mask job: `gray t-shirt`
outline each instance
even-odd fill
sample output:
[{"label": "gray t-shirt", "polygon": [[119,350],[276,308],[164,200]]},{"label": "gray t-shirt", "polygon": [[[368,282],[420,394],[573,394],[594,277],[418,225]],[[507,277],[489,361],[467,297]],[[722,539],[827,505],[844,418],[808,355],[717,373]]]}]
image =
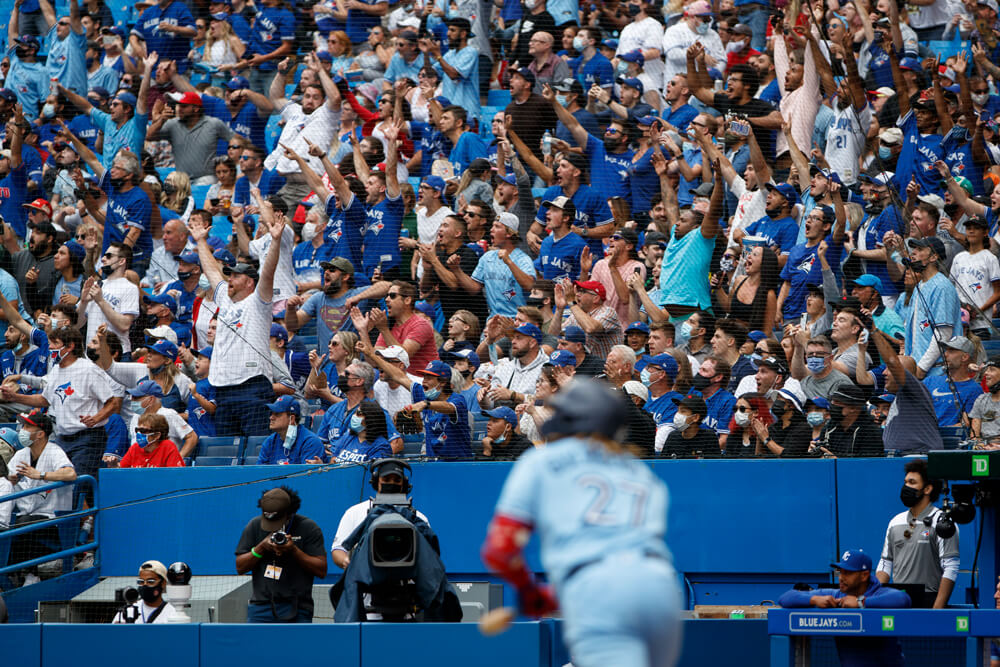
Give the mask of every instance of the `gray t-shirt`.
[{"label": "gray t-shirt", "polygon": [[906,453],[923,452],[936,449],[943,449],[943,442],[939,432],[936,414],[930,394],[925,385],[906,370],[906,382],[897,390],[886,420],[883,440],[886,450],[899,450]]},{"label": "gray t-shirt", "polygon": [[[856,344],[841,354],[834,353],[834,360],[843,364],[853,373],[857,364],[859,352],[859,346]],[[871,366],[872,360],[866,351],[865,355],[866,363],[866,368]]]},{"label": "gray t-shirt", "polygon": [[931,504],[913,520],[908,510],[894,517],[889,523],[881,557],[886,561],[892,562],[892,582],[900,584],[923,584],[927,591],[936,592],[939,588],[940,582],[944,569],[941,563],[942,559],[959,558],[959,537],[958,530],[952,537],[945,539],[938,536],[932,526],[928,527],[922,521],[926,518],[931,518],[933,523],[933,516],[942,511],[938,508]]},{"label": "gray t-shirt", "polygon": [[970,419],[981,419],[980,433],[981,437],[985,439],[1000,436],[1000,420],[997,419],[1000,414],[1000,401],[994,401],[991,394],[987,393],[979,396],[975,401],[970,414]]},{"label": "gray t-shirt", "polygon": [[821,397],[827,399],[841,386],[851,383],[850,377],[839,371],[834,368],[828,375],[822,378],[818,378],[812,374],[808,374],[801,382],[801,388],[807,398]]},{"label": "gray t-shirt", "polygon": [[184,171],[192,181],[203,176],[215,174],[212,162],[216,154],[217,140],[227,141],[234,134],[227,124],[217,118],[204,115],[191,129],[178,118],[169,119],[163,126],[160,133],[170,141],[177,171]]}]

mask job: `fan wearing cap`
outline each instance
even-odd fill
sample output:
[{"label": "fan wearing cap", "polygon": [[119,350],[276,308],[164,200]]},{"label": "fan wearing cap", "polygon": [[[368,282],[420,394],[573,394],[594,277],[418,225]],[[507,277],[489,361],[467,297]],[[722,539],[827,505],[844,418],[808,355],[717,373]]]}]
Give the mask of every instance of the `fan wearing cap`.
[{"label": "fan wearing cap", "polygon": [[138,578],[135,584],[141,599],[133,604],[127,605],[118,611],[111,622],[115,624],[159,624],[170,623],[178,613],[173,605],[163,599],[164,588],[168,585],[168,572],[166,566],[158,560],[149,560],[142,563],[139,568]]},{"label": "fan wearing cap", "polygon": [[[555,138],[565,142],[572,147],[584,148],[586,143],[580,144],[576,138],[576,133],[571,132],[563,117],[568,115],[590,136],[596,137],[601,135],[600,126],[595,115],[585,108],[587,104],[588,98],[580,82],[574,77],[553,80],[551,89],[546,85],[542,93],[551,103],[550,95],[554,96],[555,108],[560,120],[556,127]],[[559,114],[560,107],[567,114]]]},{"label": "fan wearing cap", "polygon": [[964,336],[957,336],[941,343],[947,375],[941,374],[929,375],[923,379],[923,384],[929,390],[938,424],[942,426],[960,426],[968,422],[968,416],[977,398],[983,394],[982,386],[977,379],[977,373],[971,366],[977,358],[976,344]]},{"label": "fan wearing cap", "polygon": [[647,353],[647,344],[650,334],[650,329],[648,325],[641,321],[634,321],[624,329],[624,343],[636,354],[637,358],[635,368],[636,372],[640,372],[644,368],[649,356]]},{"label": "fan wearing cap", "polygon": [[676,395],[671,400],[674,406],[674,413],[668,429],[664,428],[658,429],[658,441],[661,433],[668,433],[659,456],[666,458],[718,458],[720,455],[718,434],[704,425],[708,409],[700,392],[692,390],[686,396]]},{"label": "fan wearing cap", "polygon": [[614,309],[621,323],[630,321],[630,290],[626,283],[632,276],[638,276],[641,285],[646,281],[646,268],[639,258],[637,252],[639,246],[637,233],[633,229],[625,227],[611,234],[608,254],[594,263],[590,279],[599,282],[604,286],[607,297],[605,304],[610,308]]},{"label": "fan wearing cap", "polygon": [[[555,288],[555,313],[549,325],[549,333],[558,336],[564,328],[579,327],[587,333],[587,347],[597,357],[606,358],[613,346],[621,343],[623,339],[622,326],[615,310],[606,305],[606,291],[604,285],[597,281],[575,281],[571,282],[567,280],[557,284]],[[569,316],[564,318],[563,313],[569,309]]]},{"label": "fan wearing cap", "polygon": [[839,257],[845,236],[846,214],[838,188],[836,196],[836,208],[818,204],[806,216],[804,222],[805,240],[792,248],[780,276],[782,283],[777,299],[777,309],[786,324],[800,325],[801,316],[807,309],[807,302],[810,285],[823,285],[824,262],[820,255],[820,249],[825,250],[826,268]]},{"label": "fan wearing cap", "polygon": [[904,353],[918,362],[918,377],[942,372],[936,365],[940,355],[938,342],[947,340],[963,331],[961,308],[955,287],[939,269],[939,263],[946,259],[945,245],[936,237],[928,237],[921,239],[907,239],[911,261],[910,268],[920,281],[914,289],[920,291],[913,301],[913,309],[906,322]]},{"label": "fan wearing cap", "polygon": [[416,385],[397,369],[387,365],[387,369],[392,368],[394,377],[401,385],[410,387],[415,402],[403,408],[403,414],[420,413],[423,420],[426,440],[426,455],[448,460],[472,459],[470,425],[467,406],[464,396],[453,392],[452,369],[444,362],[436,360],[427,364],[426,368],[415,372],[423,377],[422,385]]},{"label": "fan wearing cap", "polygon": [[[139,433],[143,428],[140,421],[144,415],[160,415],[165,421],[163,430],[158,432],[161,437],[170,439],[175,445],[179,445],[181,457],[193,456],[199,437],[190,425],[180,415],[178,409],[164,406],[167,396],[155,381],[143,378],[134,388],[128,391],[140,410],[133,414],[128,426],[131,443],[137,442]],[[141,447],[147,446],[140,442]],[[176,401],[170,402],[176,406]]]},{"label": "fan wearing cap", "polygon": [[589,184],[589,180],[587,159],[578,154],[568,153],[561,157],[555,168],[556,184],[546,189],[542,197],[543,203],[539,208],[528,235],[528,243],[534,249],[538,248],[543,237],[548,205],[552,205],[559,197],[566,197],[573,203],[576,213],[574,225],[576,231],[587,240],[592,255],[598,257],[603,255],[603,239],[614,232],[614,221],[606,198]]},{"label": "fan wearing cap", "polygon": [[536,80],[534,72],[526,66],[519,69],[510,69],[509,82],[512,100],[504,110],[504,117],[510,119],[512,127],[517,128],[517,134],[538,161],[544,160],[540,145],[541,139],[546,129],[554,128],[558,121],[551,104],[539,94],[533,92]]},{"label": "fan wearing cap", "polygon": [[48,68],[38,57],[41,46],[37,37],[30,34],[20,34],[18,29],[19,7],[14,7],[7,28],[7,56],[10,66],[4,81],[5,90],[16,91],[18,101],[24,109],[25,116],[31,121],[38,117],[41,104],[48,93]]},{"label": "fan wearing cap", "polygon": [[[876,276],[869,274],[864,274],[850,282],[851,295],[857,299],[861,307],[870,311],[874,325],[892,338],[897,339],[897,347],[904,336],[904,328],[903,321],[895,311],[885,306],[881,297],[881,293],[884,288],[881,280]],[[998,264],[998,280],[1000,280],[1000,264]]]},{"label": "fan wearing cap", "polygon": [[257,465],[317,464],[322,463],[327,459],[322,441],[304,425],[300,424],[301,414],[299,402],[294,396],[286,395],[267,405],[270,412],[269,425],[270,435],[263,441],[256,460]]},{"label": "fan wearing cap", "polygon": [[712,5],[704,0],[698,0],[684,7],[683,17],[663,32],[662,50],[665,61],[664,81],[670,81],[676,74],[687,74],[687,49],[697,42],[702,48],[720,70],[725,68],[727,50],[723,45],[719,35],[712,27]]},{"label": "fan wearing cap", "polygon": [[970,317],[969,330],[981,338],[988,339],[991,335],[991,323],[988,315],[1000,300],[1000,263],[989,249],[989,224],[983,216],[970,216],[965,221],[965,235],[967,248],[954,257],[950,270],[950,277],[958,289],[959,299],[969,311]]},{"label": "fan wearing cap", "polygon": [[164,106],[158,115],[154,109],[152,121],[147,131],[149,140],[164,139],[170,143],[178,170],[187,173],[194,185],[217,182],[213,170],[213,159],[216,155],[217,141],[229,141],[233,132],[227,124],[218,118],[206,115],[201,97],[197,92],[190,91],[183,93],[169,93],[169,98],[175,104],[176,115],[166,111],[172,107]]},{"label": "fan wearing cap", "polygon": [[[252,573],[253,590],[248,607],[247,620],[251,623],[312,623],[314,605],[312,596],[313,580],[327,576],[327,563],[323,534],[316,522],[299,513],[301,498],[295,490],[287,486],[280,486],[264,492],[257,503],[262,512],[251,519],[244,528],[236,549],[235,567],[237,574]],[[280,531],[284,540],[276,535]]]},{"label": "fan wearing cap", "polygon": [[176,316],[178,309],[178,303],[172,294],[165,292],[159,295],[148,296],[144,294],[142,299],[146,305],[146,313],[155,319],[154,326],[166,326],[172,329],[177,336],[179,345],[187,346],[191,344],[191,323],[184,324],[176,321]]},{"label": "fan wearing cap", "polygon": [[[865,198],[865,211],[869,216],[858,229],[856,240],[856,249],[849,253],[851,257],[862,260],[865,272],[879,278],[883,284],[882,296],[888,297],[887,304],[893,303],[900,290],[897,281],[893,280],[886,263],[896,249],[894,241],[895,237],[903,233],[904,225],[900,210],[893,202],[890,196],[889,188],[894,186],[892,180],[893,176],[892,172],[879,172],[872,175],[862,174],[860,178],[862,192]],[[887,237],[888,232],[894,233]]]},{"label": "fan wearing cap", "polygon": [[525,304],[525,295],[531,291],[536,278],[535,269],[530,256],[518,247],[520,222],[515,214],[503,212],[498,215],[491,228],[491,238],[494,249],[487,252],[480,258],[471,276],[464,272],[459,256],[450,257],[447,265],[465,291],[473,294],[484,293],[490,315],[515,316],[517,308]]},{"label": "fan wearing cap", "polygon": [[146,412],[137,418],[133,441],[127,452],[119,462],[111,464],[107,467],[135,468],[184,467],[184,462],[178,451],[176,444],[168,438],[169,430],[167,419],[162,415],[155,412]]},{"label": "fan wearing cap", "polygon": [[[908,608],[912,605],[909,596],[903,591],[885,586],[872,574],[873,566],[871,558],[860,549],[846,550],[839,561],[830,566],[838,571],[838,587],[807,590],[792,589],[784,593],[777,601],[780,606],[786,608],[799,608],[814,607],[823,609],[850,608],[862,608],[885,609]],[[892,636],[884,639],[872,638],[859,639],[848,637],[837,637],[836,642],[840,663],[847,665],[904,665],[903,656],[898,640]]]},{"label": "fan wearing cap", "polygon": [[[434,67],[442,76],[441,94],[454,104],[461,107],[477,118],[480,112],[479,79],[479,71],[481,64],[479,60],[479,49],[468,42],[473,33],[469,19],[461,17],[452,17],[446,20],[448,27],[447,35],[448,51],[442,55],[441,43],[435,39],[424,39],[420,41],[420,49],[430,61],[434,62]],[[539,3],[544,6],[544,0]]]},{"label": "fan wearing cap", "polygon": [[537,257],[534,262],[535,271],[542,278],[548,280],[560,280],[566,278],[575,280],[580,277],[581,263],[584,259],[590,260],[590,251],[587,242],[574,230],[576,208],[567,197],[559,197],[548,205],[546,215],[546,231],[549,232],[541,242]]},{"label": "fan wearing cap", "polygon": [[795,244],[799,228],[792,215],[795,205],[799,203],[799,198],[793,186],[786,183],[767,183],[766,188],[768,192],[765,204],[765,216],[750,224],[744,230],[736,232],[735,237],[742,241],[748,236],[758,236],[763,238],[767,247],[774,250],[778,255],[780,267],[784,267],[790,251]]},{"label": "fan wearing cap", "polygon": [[648,357],[645,365],[640,374],[641,381],[649,390],[649,398],[643,407],[651,414],[658,429],[657,435],[660,435],[659,428],[665,425],[671,424],[677,408],[673,399],[679,399],[683,396],[675,390],[675,381],[679,372],[679,365],[672,355],[668,353],[663,353]]},{"label": "fan wearing cap", "polygon": [[[92,153],[84,155],[86,163],[101,178],[99,187],[107,194],[107,206],[104,212],[102,248],[106,251],[114,243],[121,243],[129,247],[132,254],[129,267],[142,277],[148,268],[153,248],[150,224],[152,213],[151,199],[140,186],[144,177],[143,167],[136,154],[123,151],[113,159],[110,169],[104,171]],[[95,199],[90,197],[89,190],[84,202],[91,214],[98,221],[101,212]]]},{"label": "fan wearing cap", "polygon": [[482,415],[488,418],[485,436],[482,441],[482,457],[488,460],[507,461],[515,460],[523,453],[533,447],[531,442],[518,432],[518,418],[514,410],[508,407],[498,407],[491,410],[483,411]]},{"label": "fan wearing cap", "polygon": [[933,95],[925,99],[921,93],[913,103],[908,95],[898,95],[899,111],[899,119],[898,124],[904,135],[903,149],[900,151],[894,180],[896,184],[909,184],[912,179],[916,179],[922,193],[941,195],[943,191],[940,180],[933,166],[936,161],[944,159],[945,153],[943,145],[942,127],[946,130],[951,127],[950,116],[946,127],[942,122],[937,113]]}]

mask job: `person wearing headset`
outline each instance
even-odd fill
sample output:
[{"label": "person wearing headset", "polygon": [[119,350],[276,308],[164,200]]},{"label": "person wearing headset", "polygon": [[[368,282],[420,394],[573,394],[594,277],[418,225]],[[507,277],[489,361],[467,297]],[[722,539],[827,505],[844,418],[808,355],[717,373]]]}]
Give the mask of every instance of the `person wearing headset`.
[{"label": "person wearing headset", "polygon": [[[408,494],[412,487],[407,473],[410,469],[409,465],[397,459],[380,459],[372,464],[370,482],[374,490],[380,494]],[[350,553],[342,546],[345,541],[365,519],[374,505],[374,499],[370,498],[354,505],[346,510],[339,523],[331,548],[331,556],[334,564],[345,570],[350,562]],[[427,517],[418,510],[418,517],[429,524]]]}]

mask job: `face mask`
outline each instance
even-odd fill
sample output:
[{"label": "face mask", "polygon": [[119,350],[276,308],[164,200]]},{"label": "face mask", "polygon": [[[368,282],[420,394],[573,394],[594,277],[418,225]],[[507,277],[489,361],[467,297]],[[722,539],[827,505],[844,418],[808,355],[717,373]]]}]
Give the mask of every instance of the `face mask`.
[{"label": "face mask", "polygon": [[919,261],[912,261],[909,268],[916,274],[922,274],[926,267],[926,263]]},{"label": "face mask", "polygon": [[18,441],[21,446],[25,448],[29,448],[32,443],[31,433],[25,430],[19,430],[18,433]]},{"label": "face mask", "polygon": [[652,382],[649,371],[646,367],[640,372],[640,380],[642,384],[648,387]]},{"label": "face mask", "polygon": [[682,345],[686,343],[690,340],[692,333],[692,326],[687,322],[683,322],[678,330],[676,330],[675,337],[675,344]]},{"label": "face mask", "polygon": [[737,425],[741,427],[745,427],[749,424],[751,420],[751,416],[749,412],[738,412],[740,411],[734,413],[734,420]]},{"label": "face mask", "polygon": [[568,106],[569,101],[567,95],[557,95],[556,98],[558,103],[564,108]]},{"label": "face mask", "polygon": [[90,348],[86,349],[86,355],[89,360],[96,362],[99,358],[99,354],[97,350]]},{"label": "face mask", "polygon": [[193,276],[193,272],[187,271],[189,272],[184,272],[178,271],[177,275],[180,281],[185,281],[188,279]]},{"label": "face mask", "polygon": [[164,183],[162,186],[162,192],[166,195],[172,195],[177,192],[177,188],[174,184],[170,183]]},{"label": "face mask", "polygon": [[622,76],[626,74],[628,69],[628,63],[625,61],[620,61],[616,67],[616,72],[618,76]]},{"label": "face mask", "polygon": [[313,240],[317,233],[317,225],[311,222],[303,224],[302,232],[301,236],[302,236],[303,241],[307,242]]},{"label": "face mask", "polygon": [[110,184],[113,188],[118,189],[125,184],[125,178],[110,178],[109,180]]},{"label": "face mask", "polygon": [[673,424],[677,430],[684,430],[690,426],[690,424],[688,424],[687,417],[681,413],[677,412],[673,418]]},{"label": "face mask", "polygon": [[829,410],[830,414],[830,419],[835,423],[840,423],[843,417],[843,407],[836,405],[831,405]]},{"label": "face mask", "polygon": [[285,438],[283,444],[283,448],[286,452],[291,450],[297,437],[297,424],[290,424],[287,428]]},{"label": "face mask", "polygon": [[727,273],[734,271],[736,267],[735,259],[728,257],[723,257],[720,261],[720,271]]},{"label": "face mask", "polygon": [[779,419],[785,414],[787,407],[784,401],[776,401],[772,406],[771,411],[774,416]]},{"label": "face mask", "polygon": [[42,109],[41,114],[44,118],[53,118],[55,115],[55,105],[50,103],[44,104]]},{"label": "face mask", "polygon": [[336,385],[337,389],[346,394],[346,392],[351,388],[349,387],[347,374],[338,376]]},{"label": "face mask", "polygon": [[910,508],[916,506],[923,496],[922,491],[905,485],[901,487],[900,496],[900,500],[904,506]]},{"label": "face mask", "polygon": [[150,444],[149,442],[148,435],[144,433],[138,432],[136,434],[136,444],[141,447],[144,448]]},{"label": "face mask", "polygon": [[51,324],[51,328],[53,331],[58,329],[68,323],[63,321],[63,320],[52,317],[50,320]]},{"label": "face mask", "polygon": [[820,426],[825,423],[826,420],[824,414],[821,412],[809,412],[806,417],[807,421],[810,426],[816,427]]},{"label": "face mask", "polygon": [[708,387],[712,383],[711,379],[708,378],[699,374],[692,377],[691,387],[696,390],[702,391]]},{"label": "face mask", "polygon": [[628,14],[633,17],[637,15],[641,10],[641,6],[636,4],[628,4],[627,7]]},{"label": "face mask", "polygon": [[506,431],[501,435],[499,436],[494,440],[494,444],[501,444],[506,441],[507,438]]},{"label": "face mask", "polygon": [[727,53],[738,53],[742,51],[745,45],[743,41],[731,41],[727,44],[726,49]]},{"label": "face mask", "polygon": [[880,200],[871,200],[866,203],[864,208],[865,212],[871,215],[878,215],[884,208]]},{"label": "face mask", "polygon": [[201,289],[207,289],[210,287],[210,283],[206,275],[203,274],[199,279],[198,286]]},{"label": "face mask", "polygon": [[351,416],[350,423],[349,427],[352,432],[356,434],[360,433],[364,428],[362,415],[356,413]]},{"label": "face mask", "polygon": [[700,35],[706,35],[709,30],[709,26],[707,23],[701,22],[696,27],[695,31]]},{"label": "face mask", "polygon": [[530,296],[526,298],[526,305],[530,307],[541,308],[543,305],[544,300],[543,297],[530,297]]},{"label": "face mask", "polygon": [[806,359],[806,366],[809,371],[814,374],[818,374],[824,371],[826,366],[826,362],[825,358],[810,357]]},{"label": "face mask", "polygon": [[751,354],[750,353],[749,358],[751,362],[756,367],[762,359],[762,354],[755,352]]},{"label": "face mask", "polygon": [[525,0],[525,7],[530,10],[534,9],[537,5],[537,0]]},{"label": "face mask", "polygon": [[773,218],[781,213],[781,207],[774,207],[772,208],[766,208],[765,211],[768,216]]},{"label": "face mask", "polygon": [[107,36],[102,39],[103,44],[105,47],[114,46],[116,42],[116,38],[111,36]]},{"label": "face mask", "polygon": [[1000,382],[998,382],[988,386],[988,391],[991,393],[995,393],[1000,392]]},{"label": "face mask", "polygon": [[881,160],[886,160],[891,159],[892,155],[891,148],[883,146],[879,146],[878,151],[878,155]]},{"label": "face mask", "polygon": [[50,357],[53,362],[57,363],[64,359],[69,352],[64,348],[58,350],[54,350],[50,352]]},{"label": "face mask", "polygon": [[441,392],[440,388],[435,388],[431,390],[425,390],[425,398],[429,401],[434,401],[439,397]]},{"label": "face mask", "polygon": [[584,43],[584,39],[580,36],[574,37],[572,45],[574,50],[578,51],[578,52],[582,51],[586,48],[586,44]]},{"label": "face mask", "polygon": [[978,106],[982,106],[986,104],[989,98],[988,92],[983,94],[972,94],[971,97],[974,104]]},{"label": "face mask", "polygon": [[151,605],[159,601],[161,587],[159,585],[154,587],[144,586],[139,586],[139,594],[143,601]]},{"label": "face mask", "polygon": [[88,70],[92,67],[95,61],[95,58],[90,57],[92,58],[86,58],[85,61],[85,65]]}]

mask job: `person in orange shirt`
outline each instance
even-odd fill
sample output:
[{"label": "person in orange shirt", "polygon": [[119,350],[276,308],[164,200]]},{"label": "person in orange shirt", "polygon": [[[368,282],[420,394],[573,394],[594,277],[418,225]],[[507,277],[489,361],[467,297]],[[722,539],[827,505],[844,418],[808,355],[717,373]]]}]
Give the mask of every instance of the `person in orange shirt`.
[{"label": "person in orange shirt", "polygon": [[168,433],[168,427],[166,419],[161,415],[154,413],[145,413],[139,417],[136,433],[136,439],[118,465],[122,468],[184,467],[184,463],[175,444],[166,437]]}]

